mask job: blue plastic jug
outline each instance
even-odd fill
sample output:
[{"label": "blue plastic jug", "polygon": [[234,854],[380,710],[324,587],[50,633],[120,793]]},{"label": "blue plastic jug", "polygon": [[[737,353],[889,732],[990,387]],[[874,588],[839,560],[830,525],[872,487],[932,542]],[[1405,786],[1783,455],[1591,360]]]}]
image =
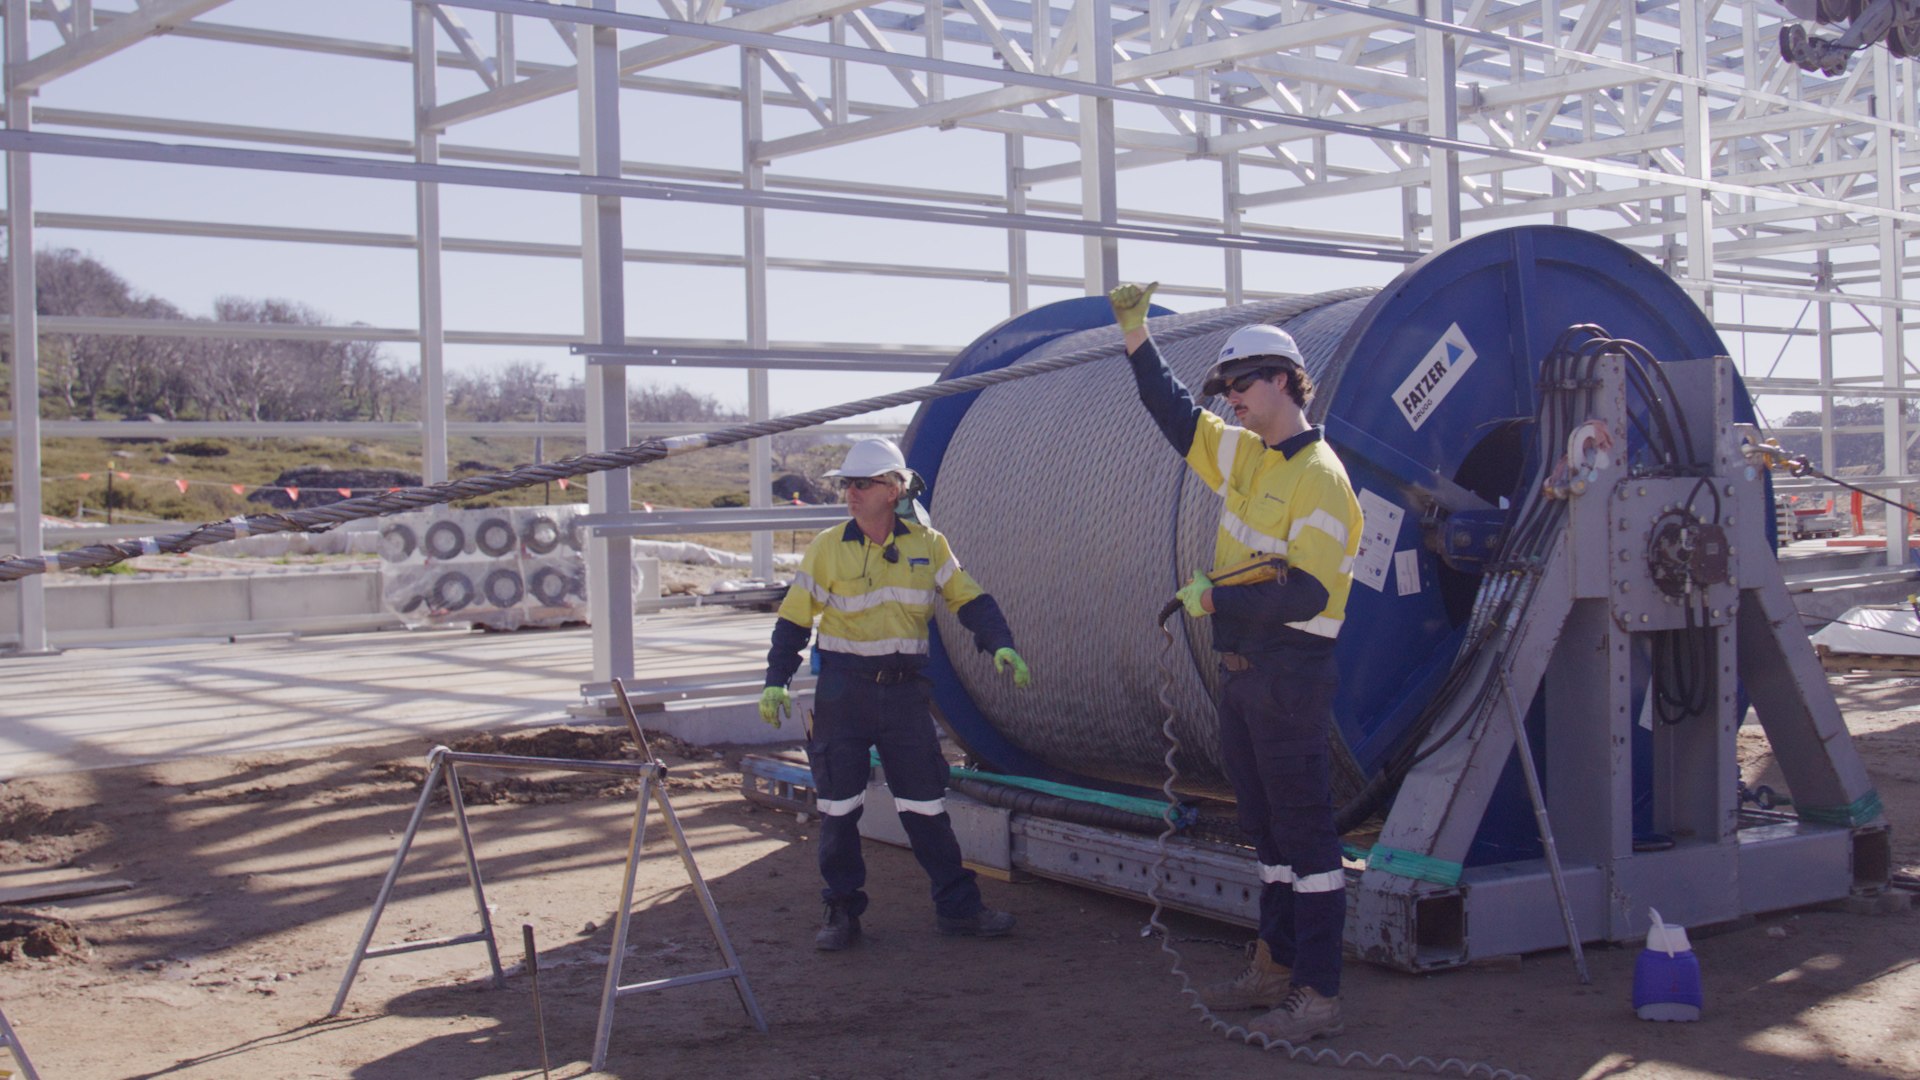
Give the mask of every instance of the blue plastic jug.
[{"label": "blue plastic jug", "polygon": [[1637,958],[1634,977],[1633,1006],[1640,1019],[1658,1021],[1693,1021],[1699,1019],[1703,1005],[1703,992],[1698,958],[1692,950],[1683,927],[1664,924],[1657,910],[1650,909],[1652,923],[1645,946]]}]

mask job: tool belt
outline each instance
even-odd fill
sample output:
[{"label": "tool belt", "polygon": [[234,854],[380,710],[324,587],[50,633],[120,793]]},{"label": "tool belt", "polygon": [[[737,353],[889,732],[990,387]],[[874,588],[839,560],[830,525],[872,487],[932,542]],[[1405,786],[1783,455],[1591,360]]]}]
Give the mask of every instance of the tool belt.
[{"label": "tool belt", "polygon": [[1221,652],[1220,657],[1220,662],[1223,668],[1229,672],[1238,673],[1247,671],[1252,669],[1253,665],[1246,657],[1234,652]]}]

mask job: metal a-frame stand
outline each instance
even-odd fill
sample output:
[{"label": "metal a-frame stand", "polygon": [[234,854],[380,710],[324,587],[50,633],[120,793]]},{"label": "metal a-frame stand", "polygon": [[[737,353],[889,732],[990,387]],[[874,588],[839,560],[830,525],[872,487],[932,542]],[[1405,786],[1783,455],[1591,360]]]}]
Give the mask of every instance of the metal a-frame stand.
[{"label": "metal a-frame stand", "polygon": [[[1840,899],[1886,884],[1891,845],[1883,812],[1792,603],[1763,527],[1770,514],[1760,468],[1744,459],[1732,408],[1737,391],[1732,362],[1718,358],[1663,364],[1695,447],[1709,447],[1710,478],[1629,475],[1625,461],[1592,462],[1532,587],[1531,597],[1472,659],[1475,678],[1501,691],[1461,697],[1431,728],[1429,755],[1407,774],[1353,900],[1348,936],[1365,958],[1404,970],[1424,970],[1588,940],[1630,941],[1646,933],[1650,905],[1668,921],[1698,927],[1754,913]],[[1536,695],[1545,709],[1540,834],[1548,859],[1463,867]],[[1649,722],[1648,634],[1686,629],[1690,610],[1701,646],[1704,711],[1677,723]],[[1792,792],[1795,816],[1741,810],[1735,749],[1744,686]],[[1670,563],[1663,583],[1655,552],[1663,529],[1685,519],[1724,527],[1726,567],[1691,580],[1683,601]],[[1634,726],[1652,729],[1652,766],[1639,779],[1653,794],[1653,828],[1673,842],[1666,850],[1635,850],[1633,741]],[[1601,358],[1596,418],[1621,433],[1630,423],[1622,357]]]},{"label": "metal a-frame stand", "polygon": [[19,1067],[26,1080],[39,1080],[38,1074],[3,1011],[0,1011],[0,1047],[11,1052],[13,1060]]},{"label": "metal a-frame stand", "polygon": [[[529,771],[561,771],[623,776],[640,779],[620,898],[612,922],[614,931],[591,1064],[596,1071],[603,1068],[611,1036],[615,1001],[624,995],[731,978],[745,1012],[762,1033],[768,1029],[665,789],[666,767],[651,752],[619,679],[612,683],[622,704],[631,733],[644,759],[639,762],[605,762],[457,752],[441,745],[430,753],[427,781],[350,960],[328,1016],[339,1015],[363,959],[479,942],[486,946],[496,988],[505,984],[456,769],[462,764]],[[642,852],[649,799],[656,802],[671,831],[679,855],[727,966],[716,970],[629,985],[620,984],[638,865]],[[370,948],[372,937],[436,789],[445,782],[463,847],[480,926],[472,933]]]}]

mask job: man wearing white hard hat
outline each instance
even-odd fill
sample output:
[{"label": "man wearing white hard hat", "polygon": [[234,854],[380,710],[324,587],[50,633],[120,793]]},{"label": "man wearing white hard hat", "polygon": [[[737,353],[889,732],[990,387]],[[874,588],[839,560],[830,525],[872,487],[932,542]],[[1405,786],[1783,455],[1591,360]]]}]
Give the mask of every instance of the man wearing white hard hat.
[{"label": "man wearing white hard hat", "polygon": [[1305,413],[1314,388],[1298,345],[1287,332],[1269,325],[1245,325],[1227,337],[1201,389],[1206,397],[1224,396],[1235,423],[1202,409],[1161,358],[1145,326],[1153,286],[1122,285],[1110,294],[1143,403],[1177,453],[1224,500],[1212,571],[1198,571],[1178,595],[1190,617],[1210,619],[1221,670],[1218,710],[1221,760],[1235,795],[1239,824],[1254,838],[1262,879],[1259,936],[1254,957],[1240,977],[1205,987],[1200,999],[1212,1009],[1270,1009],[1248,1023],[1248,1030],[1293,1043],[1341,1033],[1341,947],[1346,909],[1341,841],[1334,828],[1328,744],[1336,679],[1334,647],[1344,616],[1362,525],[1359,506],[1341,461]]},{"label": "man wearing white hard hat", "polygon": [[885,439],[869,439],[852,446],[842,466],[825,475],[843,479],[852,521],[823,530],[811,542],[776,618],[760,714],[773,725],[791,704],[787,689],[818,617],[819,674],[808,744],[817,807],[822,814],[818,861],[825,883],[826,919],[814,942],[821,950],[838,951],[857,943],[867,899],[859,830],[873,751],[877,749],[900,820],[920,864],[930,876],[939,933],[992,938],[1011,932],[1015,916],[985,907],[973,871],[966,869],[944,803],[948,770],[929,711],[929,681],[920,673],[929,659],[928,625],[936,598],[944,602],[1001,672],[1011,670],[1017,688],[1029,685],[1030,675],[998,606],[960,566],[943,535],[921,523],[902,519],[897,509],[913,479],[898,448]]}]

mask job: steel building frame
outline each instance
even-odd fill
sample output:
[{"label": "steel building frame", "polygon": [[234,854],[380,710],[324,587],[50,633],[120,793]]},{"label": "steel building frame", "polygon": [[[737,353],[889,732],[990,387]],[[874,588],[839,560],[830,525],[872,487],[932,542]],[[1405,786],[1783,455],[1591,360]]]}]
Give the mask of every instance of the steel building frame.
[{"label": "steel building frame", "polygon": [[[35,316],[34,227],[415,249],[420,315],[415,328],[305,327],[302,336],[418,343],[423,400],[420,424],[302,426],[174,423],[155,430],[254,435],[341,433],[422,438],[424,476],[444,479],[450,433],[586,435],[591,449],[624,445],[645,431],[625,416],[626,366],[672,363],[745,369],[751,416],[770,415],[769,369],[937,371],[958,342],[882,347],[774,340],[769,321],[769,270],[1005,284],[1009,314],[1027,309],[1036,290],[1102,291],[1120,279],[1120,253],[1169,245],[1218,251],[1218,275],[1163,285],[1162,294],[1230,303],[1273,294],[1256,286],[1263,254],[1396,266],[1470,231],[1534,221],[1578,225],[1619,239],[1667,268],[1728,333],[1817,344],[1817,374],[1783,378],[1756,362],[1742,371],[1756,394],[1821,401],[1823,462],[1832,466],[1835,397],[1880,398],[1888,489],[1904,479],[1906,374],[1907,240],[1920,220],[1907,189],[1920,156],[1915,64],[1871,48],[1838,79],[1808,74],[1777,58],[1781,12],[1754,0],[1396,0],[1049,0],[386,0],[412,6],[410,42],[352,41],[216,22],[223,0],[4,0],[8,243],[13,401],[36,401],[38,333],[288,335],[262,326]],[[411,140],[82,111],[58,106],[60,78],[160,34],[410,64],[416,126]],[[36,153],[382,179],[415,187],[414,234],[33,212],[30,163]],[[456,425],[445,419],[443,352],[448,343],[572,345],[587,358],[588,424]],[[584,335],[472,332],[444,325],[440,260],[444,252],[580,260]],[[770,255],[768,217],[798,213],[961,226],[1005,234],[1003,269]],[[625,324],[627,263],[725,267],[740,271],[745,334],[730,340],[669,339]],[[953,132],[993,154],[991,188],[885,184],[832,172],[832,149],[927,130]],[[582,244],[443,236],[439,189],[446,184],[579,195]],[[739,167],[718,169],[652,144],[642,160],[620,142],[622,108],[667,108],[698,97],[739,103]],[[621,211],[630,198],[741,208],[738,255],[629,248]],[[579,101],[578,157],[456,143],[458,125],[569,93]],[[607,599],[630,587],[625,538],[612,530],[592,542],[595,680],[632,674],[632,618]],[[40,552],[40,439],[102,432],[103,424],[18,415],[10,424],[19,552]],[[1211,190],[1123,199],[1121,176],[1199,160],[1217,169]],[[20,649],[46,647],[41,580],[21,583]],[[594,514],[630,513],[628,474],[606,473],[589,485]],[[721,51],[737,54],[737,80],[687,79],[675,64]],[[557,32],[576,60],[571,66],[521,60],[516,42]],[[1078,265],[1048,265],[1035,235],[1081,239]],[[769,506],[770,452],[752,454],[752,506]],[[1844,338],[1877,335],[1879,362],[1855,360]],[[755,535],[757,567],[770,568],[770,534]],[[51,23],[51,35],[30,48],[28,21]]]}]

